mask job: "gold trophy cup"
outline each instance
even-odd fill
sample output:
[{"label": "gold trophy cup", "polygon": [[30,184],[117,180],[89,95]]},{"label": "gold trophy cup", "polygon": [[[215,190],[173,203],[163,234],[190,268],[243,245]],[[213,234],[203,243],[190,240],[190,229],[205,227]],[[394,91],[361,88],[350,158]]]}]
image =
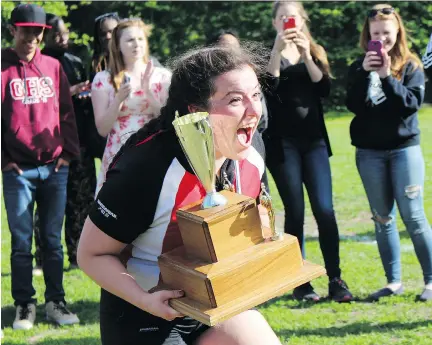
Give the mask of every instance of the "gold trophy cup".
[{"label": "gold trophy cup", "polygon": [[159,256],[158,262],[164,287],[184,290],[185,297],[170,300],[170,304],[174,309],[203,323],[212,326],[237,314],[285,293],[293,288],[325,274],[325,268],[303,260],[297,238],[276,231],[274,213],[270,196],[263,187],[260,196],[260,202],[269,213],[272,236],[268,240],[263,237],[263,228],[255,199],[226,190],[217,193],[215,189],[215,157],[213,135],[207,113],[193,113],[181,117],[177,114],[173,124],[184,152],[195,173],[203,185],[207,193],[204,199],[186,206],[177,211],[177,219],[183,242],[182,246]]}]

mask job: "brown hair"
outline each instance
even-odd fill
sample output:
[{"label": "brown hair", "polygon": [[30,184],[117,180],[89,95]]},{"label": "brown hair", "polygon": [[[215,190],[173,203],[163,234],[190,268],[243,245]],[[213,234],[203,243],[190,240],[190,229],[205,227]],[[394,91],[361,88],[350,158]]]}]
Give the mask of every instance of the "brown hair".
[{"label": "brown hair", "polygon": [[[390,14],[386,14],[379,12],[373,17],[367,17],[365,20],[362,31],[360,35],[360,47],[366,52],[368,49],[368,43],[371,39],[370,30],[370,22],[377,21],[391,20],[398,26],[398,32],[395,44],[389,53],[388,53],[391,58],[391,72],[397,79],[401,79],[404,66],[409,62],[413,62],[414,68],[423,68],[420,59],[409,49],[407,41],[407,35],[401,16],[395,11]],[[392,8],[392,6],[387,4],[377,4],[372,7],[373,10],[378,10],[386,8]]]},{"label": "brown hair", "polygon": [[124,61],[123,56],[120,49],[120,39],[123,31],[127,28],[135,26],[143,30],[146,41],[146,51],[143,60],[146,64],[149,60],[149,50],[148,37],[150,33],[151,26],[145,25],[143,21],[139,19],[128,19],[124,20],[121,20],[113,31],[113,35],[109,45],[109,71],[114,88],[117,92],[124,78],[125,72],[125,65]]},{"label": "brown hair", "polygon": [[312,58],[317,61],[317,65],[324,74],[331,76],[330,68],[326,52],[324,48],[320,45],[316,43],[312,36],[306,23],[310,21],[308,16],[303,6],[300,2],[294,1],[277,1],[273,3],[272,16],[275,20],[279,8],[283,5],[292,5],[296,6],[299,14],[305,22],[303,26],[302,30],[310,42],[310,50]]},{"label": "brown hair", "polygon": [[[173,69],[168,98],[165,105],[161,108],[159,116],[145,124],[139,131],[132,135],[118,152],[116,157],[120,156],[126,149],[160,131],[168,131],[173,130],[173,123],[176,110],[182,116],[190,113],[189,106],[194,106],[200,111],[208,111],[210,107],[210,100],[216,91],[214,82],[217,77],[230,71],[249,66],[253,69],[259,79],[264,78],[266,69],[268,52],[259,43],[251,42],[242,42],[241,47],[234,49],[227,47],[214,46],[190,50],[170,63]],[[115,157],[112,162],[116,161]]]}]

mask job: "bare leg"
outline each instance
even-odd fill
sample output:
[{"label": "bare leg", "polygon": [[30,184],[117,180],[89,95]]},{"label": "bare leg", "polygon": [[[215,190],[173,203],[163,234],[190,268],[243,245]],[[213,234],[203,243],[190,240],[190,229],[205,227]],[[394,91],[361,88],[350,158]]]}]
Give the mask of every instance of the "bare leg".
[{"label": "bare leg", "polygon": [[281,344],[278,338],[262,315],[258,311],[250,310],[242,313],[210,329],[203,334],[198,341],[196,345],[265,345],[281,345]]}]

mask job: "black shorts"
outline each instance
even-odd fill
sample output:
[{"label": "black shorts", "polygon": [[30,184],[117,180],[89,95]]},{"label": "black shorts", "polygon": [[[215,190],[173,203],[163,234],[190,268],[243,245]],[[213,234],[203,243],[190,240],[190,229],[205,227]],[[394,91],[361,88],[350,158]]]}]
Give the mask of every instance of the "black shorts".
[{"label": "black shorts", "polygon": [[177,318],[172,321],[167,321],[163,319],[152,315],[140,309],[102,289],[100,307],[100,328],[102,345],[172,345],[182,344],[193,345],[196,341],[209,327],[189,317]]}]

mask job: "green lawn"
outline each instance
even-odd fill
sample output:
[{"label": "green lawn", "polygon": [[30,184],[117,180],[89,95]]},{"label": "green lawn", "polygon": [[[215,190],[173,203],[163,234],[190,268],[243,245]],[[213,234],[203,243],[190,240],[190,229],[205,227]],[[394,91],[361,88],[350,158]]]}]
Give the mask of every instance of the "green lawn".
[{"label": "green lawn", "polygon": [[[341,260],[344,278],[359,301],[349,304],[339,304],[325,301],[317,305],[299,304],[291,299],[289,295],[271,301],[261,306],[261,310],[284,344],[296,344],[323,345],[327,344],[368,345],[406,344],[427,345],[432,344],[432,305],[415,302],[415,297],[423,288],[421,271],[408,236],[399,220],[402,242],[403,274],[406,293],[402,296],[373,304],[361,302],[370,292],[385,285],[385,278],[374,239],[373,226],[369,213],[365,194],[355,167],[353,148],[350,144],[348,130],[350,117],[340,117],[327,120],[334,154],[331,160],[333,176],[334,200],[342,239],[341,244]],[[11,327],[14,316],[14,310],[10,292],[10,238],[4,208],[2,208],[2,280],[2,317],[1,321],[5,336],[2,344],[84,345],[99,344],[98,303],[99,289],[80,271],[65,272],[65,288],[70,309],[79,314],[81,325],[60,328],[48,323],[44,319],[43,305],[38,306],[38,315],[35,327],[29,331],[13,331]],[[430,221],[432,220],[432,108],[422,110],[420,118],[422,131],[422,145],[426,163],[427,177],[425,183],[426,212]],[[315,236],[315,226],[308,206],[306,223],[308,234],[307,252],[309,260],[322,264],[323,262]],[[44,286],[42,277],[36,277],[34,281],[39,302],[43,303]],[[319,293],[326,295],[326,278],[319,278],[314,283]],[[276,205],[278,209],[282,209],[278,196],[274,195]],[[275,190],[272,181],[271,189],[274,194]]]}]

